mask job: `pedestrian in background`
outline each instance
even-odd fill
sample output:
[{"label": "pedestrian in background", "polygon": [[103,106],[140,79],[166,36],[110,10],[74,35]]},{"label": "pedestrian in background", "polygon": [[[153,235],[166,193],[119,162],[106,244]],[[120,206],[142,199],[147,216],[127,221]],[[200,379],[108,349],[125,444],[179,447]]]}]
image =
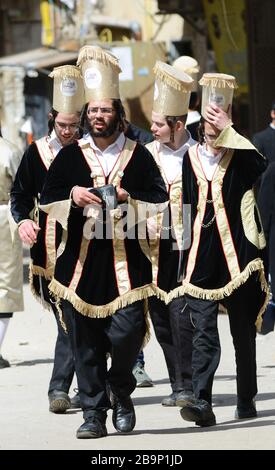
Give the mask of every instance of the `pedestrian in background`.
[{"label": "pedestrian in background", "polygon": [[261,131],[256,133],[253,137],[252,141],[255,146],[261,154],[268,158],[269,163],[275,162],[275,101],[271,103],[270,113],[271,121],[268,126],[268,127]]},{"label": "pedestrian in background", "polygon": [[199,65],[196,59],[190,56],[180,56],[174,61],[172,65],[176,68],[180,70],[188,75],[193,79],[193,83],[191,93],[187,118],[186,123],[186,128],[190,133],[193,139],[197,141],[198,139],[198,129],[200,122],[201,116],[199,111],[200,107],[200,96],[198,84],[198,76],[200,69]]},{"label": "pedestrian in background", "polygon": [[10,192],[21,158],[21,152],[16,146],[2,137],[0,126],[0,236],[1,240],[0,251],[0,369],[10,367],[8,360],[4,359],[1,353],[2,346],[6,333],[10,319],[16,311],[22,311],[24,307],[23,302],[23,268],[22,245],[17,233],[12,235],[9,223],[9,202]]}]

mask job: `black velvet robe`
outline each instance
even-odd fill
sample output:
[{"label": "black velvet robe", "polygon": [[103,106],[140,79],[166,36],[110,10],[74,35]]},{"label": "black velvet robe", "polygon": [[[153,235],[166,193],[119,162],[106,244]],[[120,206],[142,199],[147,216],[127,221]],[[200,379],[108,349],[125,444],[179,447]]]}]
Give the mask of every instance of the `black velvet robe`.
[{"label": "black velvet robe", "polygon": [[[191,220],[190,247],[183,252],[181,269],[183,277],[182,287],[178,290],[183,293],[188,293],[196,297],[214,300],[219,300],[229,295],[244,282],[254,271],[258,271],[263,290],[267,289],[263,262],[265,242],[263,231],[254,197],[253,186],[258,177],[265,169],[267,165],[267,160],[254,149],[227,149],[219,164],[211,182],[207,180],[199,160],[197,152],[198,146],[193,146],[185,156],[183,164],[183,204],[191,206]],[[185,227],[185,238],[188,237],[188,227]],[[183,206],[183,210],[187,210],[187,206]]]},{"label": "black velvet robe", "polygon": [[[108,240],[105,233],[87,240],[83,233],[87,219],[83,213],[83,209],[73,207],[69,208],[64,247],[56,263],[54,278],[50,284],[50,288],[56,297],[68,299],[80,313],[93,317],[103,317],[114,313],[117,309],[153,294],[151,283],[151,264],[141,249],[137,237],[131,239],[127,237],[121,242],[115,237]],[[70,192],[75,185],[86,187],[100,186],[110,183],[110,175],[115,179],[120,175],[120,186],[130,194],[130,198],[133,203],[138,200],[155,204],[167,201],[168,197],[163,180],[151,154],[141,145],[126,139],[126,143],[132,147],[129,160],[122,172],[114,170],[106,178],[96,157],[91,150],[90,145],[82,141],[62,149],[57,156],[49,170],[41,197],[41,204],[50,204],[59,201],[65,202],[65,208],[70,196]],[[102,221],[95,221],[95,231],[98,224],[102,226]],[[50,210],[55,208],[57,204],[52,204]],[[122,153],[117,162],[118,168]],[[119,215],[115,223],[119,224]]]}]

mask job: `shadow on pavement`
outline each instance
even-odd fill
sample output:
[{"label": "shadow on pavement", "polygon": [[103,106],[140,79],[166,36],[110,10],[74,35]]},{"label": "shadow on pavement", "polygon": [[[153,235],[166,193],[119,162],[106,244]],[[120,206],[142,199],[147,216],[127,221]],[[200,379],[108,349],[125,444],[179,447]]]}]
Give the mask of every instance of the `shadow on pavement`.
[{"label": "shadow on pavement", "polygon": [[161,404],[162,399],[166,396],[162,395],[160,396],[156,396],[138,397],[132,397],[134,405],[144,405]]},{"label": "shadow on pavement", "polygon": [[15,364],[13,364],[11,365],[17,367],[20,366],[31,366],[39,364],[46,364],[53,363],[53,359],[47,358],[43,359],[37,359],[26,361],[19,362]]},{"label": "shadow on pavement", "polygon": [[[214,406],[232,406],[236,405],[237,399],[237,395],[235,394],[214,394],[213,397],[213,402]],[[271,392],[269,393],[260,393],[256,395],[256,405],[258,401],[259,401],[275,399],[275,392]],[[275,415],[275,410],[274,413]]]},{"label": "shadow on pavement", "polygon": [[[239,429],[256,427],[273,426],[275,425],[275,420],[270,421],[264,420],[266,421],[248,420],[242,420],[241,424],[238,419],[233,421],[224,422],[211,427],[197,427],[194,423],[194,427],[184,427],[186,421],[183,421],[183,428],[171,428],[151,429],[135,430],[128,434],[124,434],[123,437],[127,438],[127,436],[139,435],[144,434],[186,434],[211,432],[226,431],[230,429]],[[108,433],[109,436],[121,436],[121,433]],[[274,415],[274,409],[273,412]]]}]

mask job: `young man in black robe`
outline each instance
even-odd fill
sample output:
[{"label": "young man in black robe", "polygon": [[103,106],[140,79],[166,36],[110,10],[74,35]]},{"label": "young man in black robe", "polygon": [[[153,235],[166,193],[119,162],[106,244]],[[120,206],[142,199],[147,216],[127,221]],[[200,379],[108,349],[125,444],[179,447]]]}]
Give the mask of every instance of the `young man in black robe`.
[{"label": "young man in black robe", "polygon": [[191,244],[183,258],[183,278],[182,285],[175,294],[185,293],[195,327],[193,342],[192,368],[193,372],[193,388],[196,399],[193,404],[186,403],[181,410],[181,416],[188,421],[193,421],[200,426],[212,426],[217,422],[212,409],[212,386],[215,372],[219,364],[220,356],[220,347],[217,323],[219,302],[223,303],[229,314],[230,329],[235,350],[237,374],[237,400],[236,419],[252,418],[257,415],[254,398],[257,392],[256,361],[256,322],[260,323],[268,298],[268,287],[265,276],[264,256],[265,240],[252,187],[267,165],[266,158],[257,152],[254,146],[232,128],[232,123],[226,111],[230,109],[236,78],[223,74],[205,74],[200,82],[203,86],[202,113],[205,119],[202,128],[202,138],[200,143],[190,149],[184,160],[183,167],[183,209],[191,205]]},{"label": "young man in black robe", "polygon": [[77,393],[71,400],[68,394],[73,379],[74,371],[73,355],[70,341],[61,324],[55,304],[48,291],[48,284],[53,274],[56,256],[56,250],[61,238],[61,230],[54,220],[49,220],[45,213],[38,211],[38,205],[41,192],[49,167],[60,149],[76,140],[79,136],[80,113],[83,103],[83,82],[77,67],[65,65],[54,69],[51,75],[54,79],[54,85],[53,108],[50,113],[48,125],[49,129],[48,135],[41,138],[30,145],[25,152],[17,172],[14,184],[11,191],[11,211],[14,219],[18,226],[19,236],[25,244],[30,246],[30,286],[33,294],[46,308],[53,311],[57,322],[58,332],[55,348],[53,370],[49,385],[48,394],[50,406],[49,410],[54,413],[63,413],[70,407],[80,407],[80,402]]}]

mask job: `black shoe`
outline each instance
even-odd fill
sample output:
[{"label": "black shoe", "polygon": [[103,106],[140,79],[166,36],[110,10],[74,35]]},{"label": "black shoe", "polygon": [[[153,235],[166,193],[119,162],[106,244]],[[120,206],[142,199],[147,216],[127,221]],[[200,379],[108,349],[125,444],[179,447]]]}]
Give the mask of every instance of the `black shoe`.
[{"label": "black shoe", "polygon": [[0,369],[5,368],[6,368],[10,367],[10,363],[0,355]]},{"label": "black shoe", "polygon": [[73,409],[77,409],[81,408],[81,405],[79,393],[77,388],[76,388],[73,390],[77,393],[71,398],[70,399],[71,404],[70,408]]},{"label": "black shoe", "polygon": [[254,400],[243,400],[239,398],[238,397],[237,407],[235,411],[235,419],[244,419],[253,418],[257,417],[257,413]]},{"label": "black shoe", "polygon": [[180,411],[181,416],[184,420],[189,421],[194,421],[196,425],[203,427],[212,426],[216,424],[216,419],[214,414],[212,408],[208,402],[202,399],[195,399],[194,403],[190,403],[184,406]]},{"label": "black shoe", "polygon": [[55,390],[49,393],[49,405],[50,403],[49,410],[54,413],[63,413],[72,406],[71,405],[70,399],[67,393],[63,391]]},{"label": "black shoe", "polygon": [[182,407],[186,405],[192,403],[190,404],[194,403],[195,399],[194,395],[192,391],[193,390],[183,390],[178,392],[177,393],[176,402],[176,406]]},{"label": "black shoe", "polygon": [[176,406],[177,392],[172,392],[170,395],[164,398],[163,397],[162,403],[161,401],[162,406]]},{"label": "black shoe", "polygon": [[113,394],[113,413],[112,418],[113,424],[116,430],[120,432],[125,433],[131,432],[134,428],[136,423],[136,418],[133,403],[130,397],[119,398]]},{"label": "black shoe", "polygon": [[76,433],[76,438],[81,439],[98,438],[107,436],[107,431],[106,426],[104,421],[96,416],[92,416],[92,417],[87,418],[83,424],[79,427]]}]

